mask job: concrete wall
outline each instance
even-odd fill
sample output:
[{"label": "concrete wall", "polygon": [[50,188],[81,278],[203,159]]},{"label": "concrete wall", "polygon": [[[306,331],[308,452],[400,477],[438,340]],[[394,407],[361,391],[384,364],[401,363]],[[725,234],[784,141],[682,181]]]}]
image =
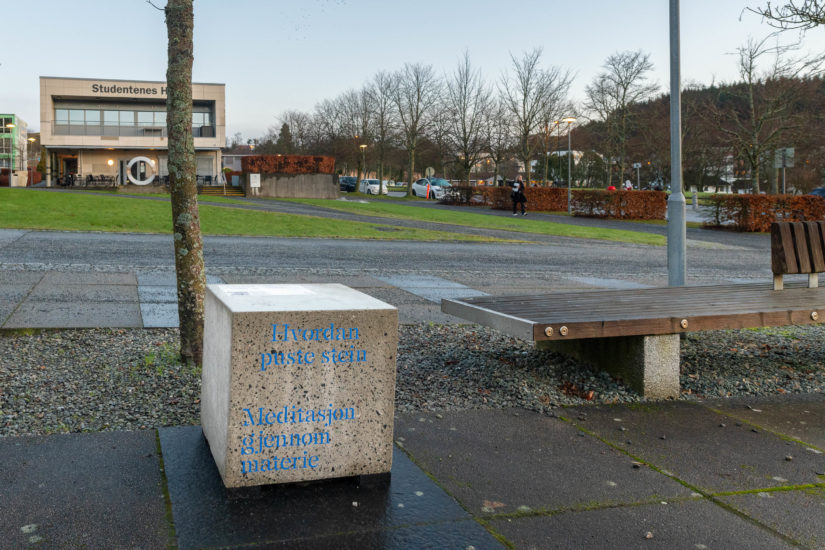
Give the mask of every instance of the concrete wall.
[{"label": "concrete wall", "polygon": [[254,197],[289,198],[310,198],[337,199],[339,195],[339,188],[332,174],[302,174],[296,175],[274,174],[261,174],[261,188],[249,188],[249,174],[245,174],[247,196]]}]

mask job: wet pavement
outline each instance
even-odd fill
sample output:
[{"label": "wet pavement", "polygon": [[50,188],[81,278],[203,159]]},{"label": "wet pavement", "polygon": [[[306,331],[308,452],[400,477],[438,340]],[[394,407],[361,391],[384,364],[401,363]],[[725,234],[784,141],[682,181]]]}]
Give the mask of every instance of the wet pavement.
[{"label": "wet pavement", "polygon": [[0,548],[182,548],[384,549],[709,548],[825,548],[825,456],[822,421],[825,416],[825,394],[691,403],[669,402],[631,406],[599,406],[558,409],[552,417],[518,409],[433,412],[399,415],[395,423],[395,448],[391,475],[225,490],[199,426],[182,426],[139,431],[0,438],[0,500],[5,504],[0,519]]}]

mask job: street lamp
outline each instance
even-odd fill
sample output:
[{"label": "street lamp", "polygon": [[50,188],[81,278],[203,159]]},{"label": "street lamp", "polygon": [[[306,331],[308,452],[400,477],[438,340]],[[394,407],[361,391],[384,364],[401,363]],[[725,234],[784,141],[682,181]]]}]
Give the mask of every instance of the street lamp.
[{"label": "street lamp", "polygon": [[[362,168],[364,173],[364,177],[366,180],[366,170],[365,157],[365,153],[367,146],[366,144],[359,145],[362,153]],[[379,191],[380,193],[380,188]]]},{"label": "street lamp", "polygon": [[562,118],[562,122],[566,122],[568,125],[567,131],[568,135],[568,175],[567,179],[568,197],[568,214],[572,214],[571,191],[572,168],[571,147],[571,124],[577,120],[573,117],[567,117],[563,119]]}]

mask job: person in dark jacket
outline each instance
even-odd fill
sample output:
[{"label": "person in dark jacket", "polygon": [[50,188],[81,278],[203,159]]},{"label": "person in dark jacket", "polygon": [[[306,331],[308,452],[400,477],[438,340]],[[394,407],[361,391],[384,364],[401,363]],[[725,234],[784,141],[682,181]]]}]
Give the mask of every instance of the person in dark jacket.
[{"label": "person in dark jacket", "polygon": [[524,216],[526,215],[525,207],[526,199],[524,192],[525,188],[521,175],[518,175],[515,182],[513,184],[511,196],[513,207],[513,215],[517,216],[517,208],[520,203],[521,206],[521,215]]}]

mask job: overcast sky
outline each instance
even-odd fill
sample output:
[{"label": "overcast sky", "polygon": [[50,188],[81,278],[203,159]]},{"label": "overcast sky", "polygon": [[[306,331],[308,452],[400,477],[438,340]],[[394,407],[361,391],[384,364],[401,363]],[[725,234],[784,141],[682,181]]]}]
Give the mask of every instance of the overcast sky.
[{"label": "overcast sky", "polygon": [[[581,0],[577,2],[554,0],[412,0],[195,0],[195,82],[226,83],[227,137],[241,131],[245,138],[262,136],[288,108],[310,111],[318,101],[361,86],[380,70],[397,70],[406,62],[430,63],[441,73],[452,71],[465,50],[490,82],[497,81],[510,64],[510,56],[538,46],[544,48],[543,64],[570,69],[575,76],[571,99],[579,100],[608,55],[619,51],[640,49],[651,54],[654,70],[653,79],[665,90],[669,85],[669,0]],[[13,112],[28,122],[31,131],[39,131],[39,76],[77,77],[164,81],[166,66],[166,29],[162,13],[143,0],[39,0],[31,2],[3,0],[4,23],[0,43],[0,112]],[[682,0],[681,5],[682,80],[704,83],[736,79],[735,50],[750,37],[762,38],[772,30],[744,7],[760,5],[764,0]],[[825,29],[810,31],[802,40],[810,51],[825,52]],[[165,0],[153,0],[156,5],[165,5]]]}]

